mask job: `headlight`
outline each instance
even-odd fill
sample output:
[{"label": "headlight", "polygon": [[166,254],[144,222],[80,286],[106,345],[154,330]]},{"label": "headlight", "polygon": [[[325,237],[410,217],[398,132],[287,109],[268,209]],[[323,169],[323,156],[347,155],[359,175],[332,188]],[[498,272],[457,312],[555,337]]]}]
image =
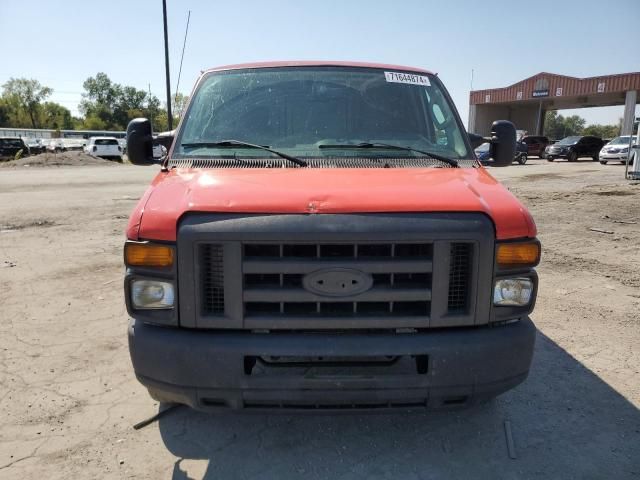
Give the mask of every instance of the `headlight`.
[{"label": "headlight", "polygon": [[174,288],[172,284],[168,282],[148,280],[133,280],[131,283],[131,299],[133,307],[137,309],[171,309],[174,305]]},{"label": "headlight", "polygon": [[620,153],[628,153],[629,150],[628,147],[626,148],[624,148],[620,150]]},{"label": "headlight", "polygon": [[524,306],[528,305],[531,299],[533,291],[533,281],[529,278],[510,278],[506,279],[501,279],[497,280],[494,286],[494,305],[499,306]]}]

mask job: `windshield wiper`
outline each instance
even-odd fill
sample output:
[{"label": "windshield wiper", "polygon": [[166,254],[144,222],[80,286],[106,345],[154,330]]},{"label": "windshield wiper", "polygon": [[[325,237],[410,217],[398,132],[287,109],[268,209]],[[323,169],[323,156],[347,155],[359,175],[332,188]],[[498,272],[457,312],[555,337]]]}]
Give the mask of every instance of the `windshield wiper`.
[{"label": "windshield wiper", "polygon": [[459,167],[458,163],[456,160],[430,152],[406,146],[401,146],[378,142],[364,142],[356,144],[322,144],[317,147],[321,149],[326,148],[348,148],[369,149],[382,148],[406,151],[420,153],[434,159],[448,164],[454,167]]},{"label": "windshield wiper", "polygon": [[289,155],[272,149],[267,146],[259,145],[233,139],[213,142],[199,142],[185,143],[181,144],[182,147],[189,148],[223,147],[222,148],[238,146],[242,146],[244,147],[258,149],[270,152],[282,158],[290,161],[302,167],[307,167],[307,162],[298,158]]}]

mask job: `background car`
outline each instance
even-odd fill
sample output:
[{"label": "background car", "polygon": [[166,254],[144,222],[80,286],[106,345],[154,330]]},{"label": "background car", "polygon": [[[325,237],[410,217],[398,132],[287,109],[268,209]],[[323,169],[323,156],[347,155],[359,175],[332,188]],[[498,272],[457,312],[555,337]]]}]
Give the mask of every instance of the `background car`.
[{"label": "background car", "polygon": [[44,153],[46,149],[46,145],[42,141],[42,139],[30,138],[25,138],[24,141],[28,147],[31,155],[36,155],[42,153]]},{"label": "background car", "polygon": [[602,147],[599,153],[599,161],[603,165],[610,161],[619,161],[623,164],[627,162],[629,158],[629,146],[630,136],[620,136],[613,139]]},{"label": "background car", "polygon": [[524,165],[528,159],[528,145],[522,140],[516,141],[516,151],[514,160],[518,162],[520,165]]},{"label": "background car", "polygon": [[548,137],[544,136],[525,136],[522,140],[527,146],[527,152],[528,156],[537,156],[540,158],[544,158],[545,153],[545,149],[550,143]]},{"label": "background car", "polygon": [[593,161],[597,161],[599,153],[604,143],[601,138],[593,136],[569,136],[545,148],[545,154],[548,161],[552,161],[557,158],[565,158],[570,162],[576,161],[581,157],[590,157]]},{"label": "background car", "polygon": [[490,157],[490,145],[487,141],[478,147],[474,150],[478,160],[484,165],[486,161],[488,164]]},{"label": "background car", "polygon": [[[490,156],[490,144],[487,142],[482,144],[474,150],[479,161],[484,165],[491,165]],[[527,145],[519,140],[516,144],[516,152],[514,160],[523,166],[527,161]]]},{"label": "background car", "polygon": [[87,140],[80,138],[62,138],[63,151],[82,151],[86,145]]},{"label": "background car", "polygon": [[22,155],[27,156],[30,154],[28,146],[25,143],[21,138],[11,137],[6,138],[0,138],[0,159],[6,160],[10,160],[14,158],[17,153],[22,150]]},{"label": "background car", "polygon": [[84,149],[85,153],[95,157],[98,157],[122,162],[122,149],[118,141],[115,137],[91,137]]},{"label": "background car", "polygon": [[65,150],[65,146],[64,145],[63,140],[58,138],[59,139],[51,139],[47,145],[46,146],[46,151],[51,153],[55,153],[64,151]]}]

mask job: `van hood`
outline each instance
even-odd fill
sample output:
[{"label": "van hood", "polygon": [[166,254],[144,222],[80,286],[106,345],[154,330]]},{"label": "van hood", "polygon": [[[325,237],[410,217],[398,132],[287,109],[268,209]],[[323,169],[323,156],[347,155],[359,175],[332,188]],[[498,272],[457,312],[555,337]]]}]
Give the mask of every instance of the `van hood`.
[{"label": "van hood", "polygon": [[182,215],[188,212],[234,212],[238,213],[293,214],[410,212],[480,212],[490,216],[495,226],[497,239],[536,237],[536,228],[531,216],[522,204],[483,168],[365,169],[264,169],[174,169],[158,174],[132,213],[127,230],[127,237],[132,240],[176,241],[178,223]]}]

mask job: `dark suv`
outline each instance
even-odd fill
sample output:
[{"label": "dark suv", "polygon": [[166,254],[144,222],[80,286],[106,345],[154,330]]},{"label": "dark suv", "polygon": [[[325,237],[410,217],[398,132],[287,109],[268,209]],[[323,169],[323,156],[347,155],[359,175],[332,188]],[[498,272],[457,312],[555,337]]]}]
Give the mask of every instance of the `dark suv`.
[{"label": "dark suv", "polygon": [[21,138],[10,137],[8,138],[0,138],[0,159],[5,160],[9,159],[13,159],[18,152],[22,149],[22,155],[25,156],[29,155],[30,152],[27,146]]},{"label": "dark suv", "polygon": [[528,156],[537,156],[540,158],[544,158],[545,149],[550,143],[548,137],[544,136],[525,136],[521,141],[527,145],[527,152]]},{"label": "dark suv", "polygon": [[581,157],[590,157],[594,161],[598,161],[598,154],[604,144],[603,139],[593,136],[569,136],[552,145],[546,147],[545,152],[548,161],[552,161],[557,158],[565,158],[571,162],[577,161]]}]

